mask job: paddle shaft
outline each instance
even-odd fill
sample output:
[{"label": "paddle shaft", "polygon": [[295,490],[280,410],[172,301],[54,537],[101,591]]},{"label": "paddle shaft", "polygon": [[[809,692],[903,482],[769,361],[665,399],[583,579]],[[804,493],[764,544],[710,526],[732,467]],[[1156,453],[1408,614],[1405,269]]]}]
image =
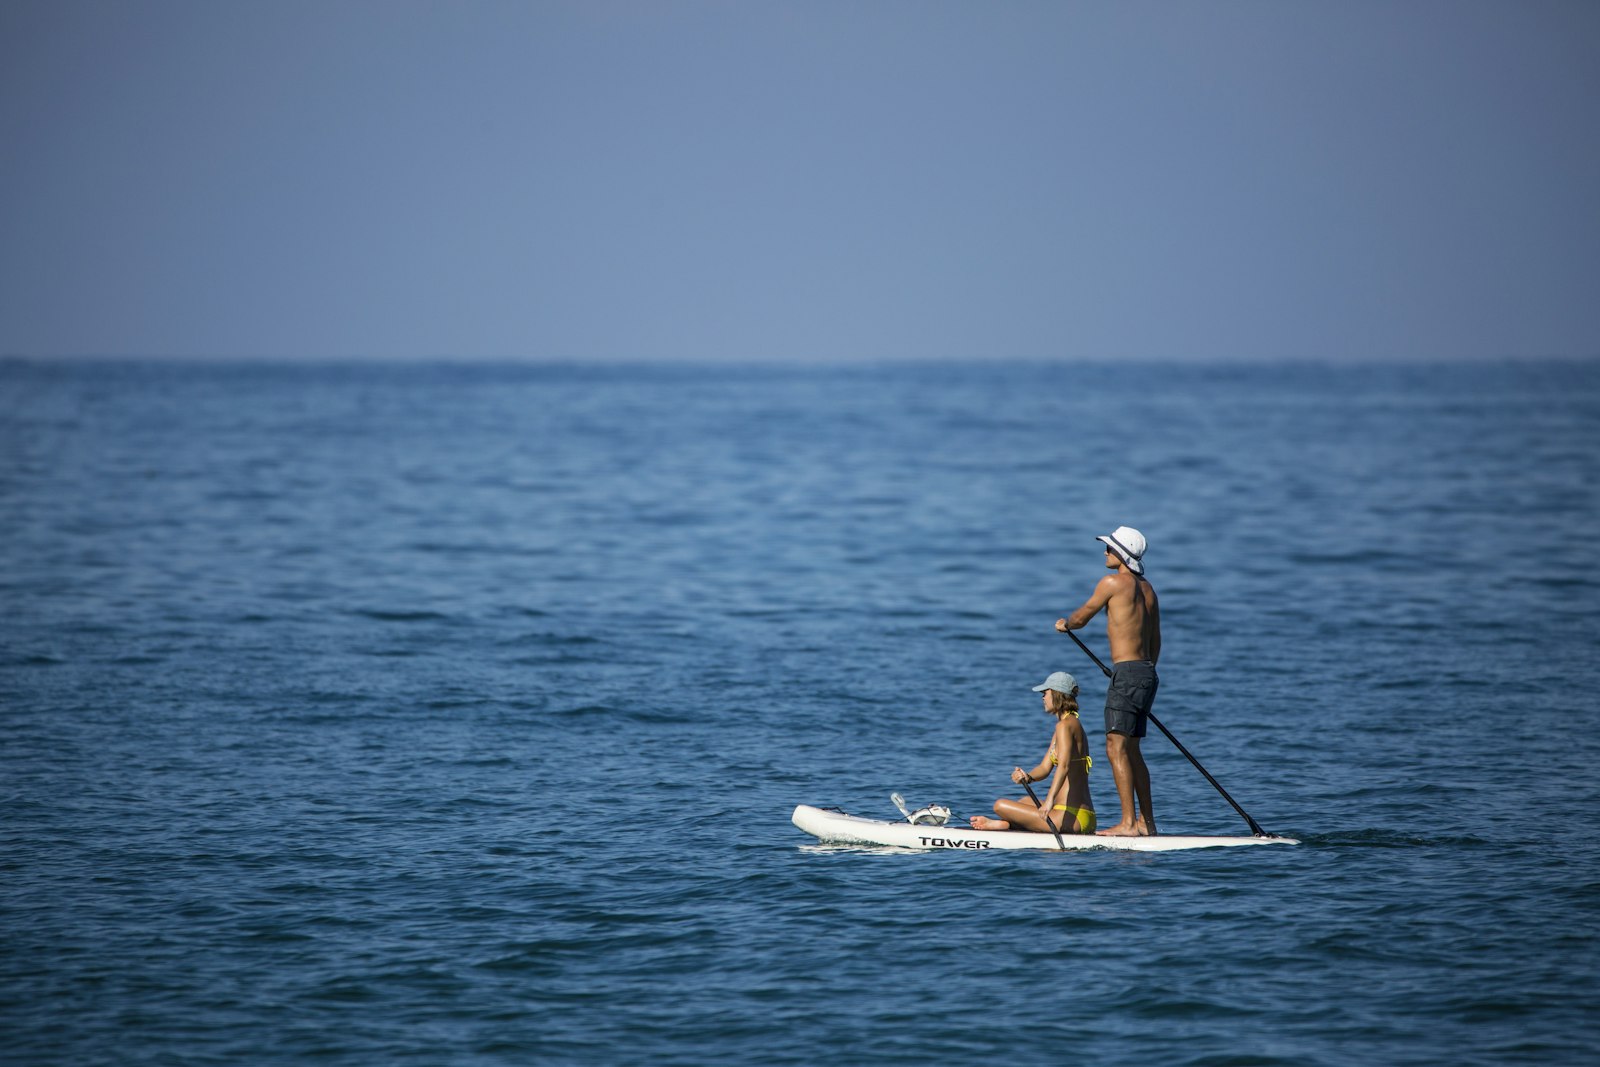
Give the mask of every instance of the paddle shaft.
[{"label": "paddle shaft", "polygon": [[1060,850],[1065,851],[1066,847],[1057,828],[1051,820],[1048,812],[1044,810],[1043,806],[1032,789],[1030,783],[1024,781],[1024,786],[1031,800],[1040,810],[1045,822],[1049,827],[1057,842]]},{"label": "paddle shaft", "polygon": [[[1167,738],[1200,772],[1206,779],[1246,822],[1255,836],[1265,837],[1269,835],[1260,826],[1227,792],[1221,785],[1157,718],[1153,713],[1147,713],[1148,718]],[[1071,630],[1065,631],[1101,670],[1109,678],[1113,673],[1080,638]]]}]

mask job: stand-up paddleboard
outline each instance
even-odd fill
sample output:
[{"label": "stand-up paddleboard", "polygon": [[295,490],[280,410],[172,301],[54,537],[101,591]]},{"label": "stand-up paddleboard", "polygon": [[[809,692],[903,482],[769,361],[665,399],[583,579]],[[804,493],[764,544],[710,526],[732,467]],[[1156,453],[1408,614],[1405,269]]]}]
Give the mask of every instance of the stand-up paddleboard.
[{"label": "stand-up paddleboard", "polygon": [[871,819],[803,804],[796,807],[791,819],[797,827],[824,842],[929,849],[1105,849],[1155,851],[1270,844],[1298,844],[1297,839],[1275,836],[1195,836],[1162,834],[1150,837],[1110,837],[1091,835],[1061,834],[1060,845],[1053,834],[1022,831],[975,830],[965,826],[916,824],[911,822]]}]

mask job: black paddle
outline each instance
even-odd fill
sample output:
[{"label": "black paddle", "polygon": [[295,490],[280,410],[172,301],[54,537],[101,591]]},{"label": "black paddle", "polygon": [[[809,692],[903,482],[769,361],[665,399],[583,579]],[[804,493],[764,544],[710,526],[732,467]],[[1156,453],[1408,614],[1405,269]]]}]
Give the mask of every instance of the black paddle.
[{"label": "black paddle", "polygon": [[[1273,836],[1266,833],[1261,827],[1227,792],[1199,762],[1152,713],[1147,713],[1147,717],[1188,760],[1193,764],[1219,793],[1246,821],[1254,836],[1261,837]],[[1065,631],[1101,670],[1109,678],[1113,673],[1071,629]]]},{"label": "black paddle", "polygon": [[1024,786],[1031,800],[1040,810],[1045,822],[1050,828],[1057,841],[1060,850],[1065,851],[1065,846],[1060,834],[1055,825],[1051,820],[1048,812],[1044,811],[1043,806],[1032,789],[1030,783],[1024,781]]}]

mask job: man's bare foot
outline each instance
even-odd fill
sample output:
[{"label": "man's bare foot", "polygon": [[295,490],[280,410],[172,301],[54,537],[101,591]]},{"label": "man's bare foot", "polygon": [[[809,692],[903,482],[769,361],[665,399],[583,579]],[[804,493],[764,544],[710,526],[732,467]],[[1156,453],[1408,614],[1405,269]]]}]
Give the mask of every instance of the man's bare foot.
[{"label": "man's bare foot", "polygon": [[1155,836],[1154,826],[1140,818],[1131,825],[1121,823],[1109,828],[1097,831],[1098,836],[1133,837]]},{"label": "man's bare foot", "polygon": [[1010,830],[1010,823],[1004,820],[992,819],[984,816],[970,816],[969,821],[971,828],[982,830]]}]

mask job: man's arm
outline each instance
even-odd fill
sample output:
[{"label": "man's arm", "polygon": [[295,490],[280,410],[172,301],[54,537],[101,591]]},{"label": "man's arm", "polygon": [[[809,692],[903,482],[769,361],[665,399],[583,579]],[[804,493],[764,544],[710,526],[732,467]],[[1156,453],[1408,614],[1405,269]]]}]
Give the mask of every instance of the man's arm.
[{"label": "man's arm", "polygon": [[1109,575],[1099,582],[1090,598],[1067,618],[1057,620],[1056,627],[1058,632],[1065,632],[1083,627],[1107,604],[1116,591],[1118,577]]}]

